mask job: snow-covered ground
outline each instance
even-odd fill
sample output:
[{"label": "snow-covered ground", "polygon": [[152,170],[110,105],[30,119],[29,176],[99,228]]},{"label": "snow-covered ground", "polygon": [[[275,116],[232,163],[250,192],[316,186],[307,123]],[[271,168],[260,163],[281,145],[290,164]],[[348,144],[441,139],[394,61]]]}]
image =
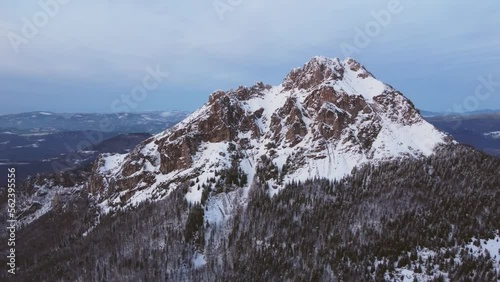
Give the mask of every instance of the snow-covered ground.
[{"label": "snow-covered ground", "polygon": [[[477,257],[481,255],[486,256],[486,253],[488,253],[493,263],[494,266],[500,274],[500,236],[498,235],[493,239],[479,239],[473,238],[471,243],[468,244],[466,248],[471,254]],[[475,246],[474,243],[477,240],[479,240],[481,246]]]},{"label": "snow-covered ground", "polygon": [[[417,256],[422,259],[423,264],[416,261],[412,261],[410,266],[399,268],[395,268],[395,270],[392,274],[393,278],[390,277],[389,273],[386,273],[385,277],[387,281],[404,282],[411,282],[415,281],[424,282],[431,281],[441,275],[445,281],[451,281],[447,273],[440,271],[438,263],[432,267],[432,274],[429,275],[426,266],[426,262],[431,258],[435,257],[439,252],[443,254],[447,251],[447,249],[443,249],[436,251],[430,250],[426,248],[419,248],[417,251]],[[475,257],[483,256],[486,257],[486,253],[488,253],[494,266],[500,274],[500,236],[498,235],[492,239],[480,239],[472,238],[471,242],[464,248],[467,254],[473,255]],[[455,264],[460,264],[461,262],[458,254],[454,259]],[[415,267],[419,266],[423,270],[419,273],[415,273]],[[480,241],[480,246],[476,246],[473,242]]]}]

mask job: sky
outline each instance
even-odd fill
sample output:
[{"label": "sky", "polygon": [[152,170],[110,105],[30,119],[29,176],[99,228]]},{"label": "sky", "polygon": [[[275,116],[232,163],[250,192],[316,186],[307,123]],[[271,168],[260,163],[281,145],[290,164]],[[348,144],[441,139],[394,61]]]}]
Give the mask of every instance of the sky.
[{"label": "sky", "polygon": [[341,1],[325,0],[294,1],[286,0],[188,0],[184,1],[148,0],[39,0],[33,1],[0,1],[0,114],[30,111],[77,112],[103,112],[169,110],[195,110],[207,101],[211,92],[252,85],[258,81],[277,86],[292,68],[300,67],[315,55],[341,58],[352,57],[361,63],[379,79],[395,87],[411,99],[418,108],[433,111],[469,111],[485,109],[500,109],[500,2],[496,0],[471,1],[459,0],[362,0]]}]

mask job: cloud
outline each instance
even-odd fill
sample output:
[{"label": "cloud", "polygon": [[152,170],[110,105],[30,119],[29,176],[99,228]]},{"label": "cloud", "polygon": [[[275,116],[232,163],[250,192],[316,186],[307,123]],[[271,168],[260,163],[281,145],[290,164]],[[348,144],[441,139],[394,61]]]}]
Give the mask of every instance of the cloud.
[{"label": "cloud", "polygon": [[[37,2],[26,3],[19,1],[0,2],[0,74],[14,76],[20,80],[47,79],[54,81],[51,91],[57,91],[58,80],[71,82],[76,85],[93,84],[104,88],[95,89],[95,97],[110,96],[125,90],[142,77],[146,66],[159,64],[172,74],[164,91],[174,92],[197,93],[188,98],[176,97],[176,102],[168,101],[173,107],[191,104],[193,108],[203,103],[211,91],[220,88],[229,88],[262,80],[267,83],[278,84],[289,69],[301,65],[314,55],[343,56],[339,46],[343,42],[352,42],[357,28],[363,29],[373,18],[372,12],[386,9],[390,0],[370,1],[329,1],[323,0],[301,1],[284,1],[244,0],[224,13],[223,20],[213,7],[214,1],[199,1],[169,2],[157,0],[142,1],[136,0],[112,1],[95,0],[81,1],[71,0],[26,44],[20,46],[20,52],[15,55],[5,32],[21,32],[23,17],[30,18],[41,9]],[[496,72],[499,61],[500,15],[497,1],[489,0],[473,3],[464,0],[424,1],[400,0],[404,10],[400,15],[395,15],[390,24],[359,53],[354,55],[379,77],[409,92],[409,96],[421,97],[422,88],[401,77],[392,69],[403,69],[415,77],[438,76],[444,72],[452,72],[454,76],[466,81],[453,81],[465,87],[473,83],[478,74]],[[465,97],[469,89],[462,92],[446,94],[450,102],[456,97]],[[174,96],[164,95],[145,106],[155,105]],[[41,89],[33,89],[31,96],[40,93]],[[442,90],[447,86],[452,81],[443,81]],[[447,107],[444,100],[438,107]],[[25,97],[31,95],[26,88]]]}]

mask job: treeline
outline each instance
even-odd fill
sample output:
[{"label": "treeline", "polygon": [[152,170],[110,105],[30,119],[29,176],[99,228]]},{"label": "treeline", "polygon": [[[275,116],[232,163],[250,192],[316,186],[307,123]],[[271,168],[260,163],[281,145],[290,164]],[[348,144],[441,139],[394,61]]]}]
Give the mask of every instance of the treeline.
[{"label": "treeline", "polygon": [[[225,225],[212,225],[203,218],[209,203],[221,194],[212,185],[203,185],[203,202],[195,205],[188,204],[184,197],[189,184],[172,192],[166,199],[153,203],[145,203],[131,210],[101,217],[99,225],[85,237],[80,235],[93,223],[91,214],[83,208],[89,204],[82,202],[71,209],[54,210],[20,233],[18,241],[23,242],[19,276],[25,281],[382,281],[399,279],[396,268],[406,268],[437,281],[495,281],[500,278],[490,258],[496,254],[486,254],[476,257],[465,248],[473,237],[483,239],[494,238],[500,228],[500,160],[462,146],[442,147],[436,155],[420,160],[401,160],[379,165],[368,165],[354,170],[351,176],[335,182],[320,179],[291,183],[281,192],[270,199],[265,182],[256,181],[250,191],[247,207],[238,209]],[[202,252],[207,263],[196,268],[192,258]],[[434,256],[424,257],[421,252],[423,247],[435,252]]]}]

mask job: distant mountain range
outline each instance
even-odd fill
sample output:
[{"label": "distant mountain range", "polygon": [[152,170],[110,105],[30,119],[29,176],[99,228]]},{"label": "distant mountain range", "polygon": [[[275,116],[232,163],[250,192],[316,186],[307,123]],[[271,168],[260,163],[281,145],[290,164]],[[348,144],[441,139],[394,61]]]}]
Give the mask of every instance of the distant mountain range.
[{"label": "distant mountain range", "polygon": [[[112,114],[70,113],[61,114],[48,112],[32,112],[0,116],[0,169],[14,166],[19,168],[17,177],[19,181],[39,173],[51,173],[79,168],[92,162],[102,153],[124,153],[130,150],[153,134],[160,132],[170,127],[186,117],[189,112],[181,111],[165,111],[161,112],[126,113]],[[1,178],[0,185],[5,185],[5,178]]]},{"label": "distant mountain range", "polygon": [[485,110],[480,110],[468,112],[458,113],[460,112],[435,112],[423,110],[420,111],[420,114],[424,117],[448,116],[467,116],[478,115],[491,114],[500,113],[500,110],[495,110],[487,109]]},{"label": "distant mountain range", "polygon": [[[114,135],[118,134],[137,133],[146,133],[155,134],[161,132],[186,118],[192,112],[176,110],[178,111],[162,111],[110,114],[104,113],[56,113],[40,111],[4,115],[0,115],[0,133],[7,134],[22,134],[26,136],[31,133],[33,137],[37,134],[47,133],[85,131],[98,131]],[[437,112],[420,110],[420,115],[432,122],[435,120],[445,120],[449,123],[453,123],[457,118],[472,119],[490,118],[491,116],[500,115],[500,110],[481,110],[461,113],[451,112]],[[106,126],[110,124],[113,126]]]},{"label": "distant mountain range", "polygon": [[71,131],[104,131],[108,133],[158,133],[184,119],[190,113],[185,111],[166,111],[135,113],[102,114],[96,113],[60,113],[40,112],[29,112],[25,113],[4,115],[0,116],[0,132],[7,132],[19,134],[36,133],[49,133]]},{"label": "distant mountain range", "polygon": [[493,111],[482,114],[478,113],[463,115],[451,115],[426,117],[426,120],[441,130],[450,134],[460,143],[470,145],[488,154],[500,157],[500,111]]},{"label": "distant mountain range", "polygon": [[[151,136],[151,134],[145,133],[138,133],[120,134],[112,133],[102,134],[102,139],[94,144],[90,142],[89,137],[97,139],[98,133],[90,131],[73,131],[69,132],[46,133],[34,134],[11,134],[0,133],[0,168],[5,170],[9,167],[18,167],[17,180],[22,181],[29,176],[33,176],[40,173],[52,173],[76,169],[91,163],[102,153],[125,153],[132,149],[138,144]],[[0,186],[6,185],[6,178],[0,178]],[[80,144],[84,144],[83,148]]]}]

